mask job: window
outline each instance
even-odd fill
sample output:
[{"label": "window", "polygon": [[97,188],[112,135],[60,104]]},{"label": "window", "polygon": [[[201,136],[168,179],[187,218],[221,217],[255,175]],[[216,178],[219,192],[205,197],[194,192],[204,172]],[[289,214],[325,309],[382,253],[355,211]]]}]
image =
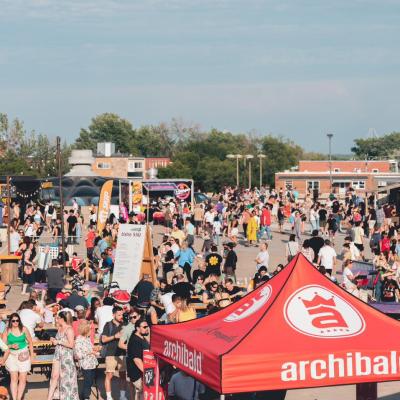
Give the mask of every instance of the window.
[{"label": "window", "polygon": [[340,168],[334,168],[333,172],[335,173],[339,173],[340,172]]},{"label": "window", "polygon": [[308,181],[307,184],[308,190],[312,190],[316,189],[319,190],[320,184],[320,182],[318,181]]},{"label": "window", "polygon": [[379,173],[379,169],[372,169],[372,173]]},{"label": "window", "polygon": [[100,169],[110,169],[111,167],[110,163],[103,162],[99,162],[98,164],[97,162],[97,168]]},{"label": "window", "polygon": [[285,181],[285,188],[288,190],[292,190],[293,186],[293,181]]},{"label": "window", "polygon": [[355,189],[365,189],[365,181],[353,181],[352,183],[352,187]]},{"label": "window", "polygon": [[134,168],[136,169],[140,169],[144,168],[142,166],[142,162],[134,162]]}]

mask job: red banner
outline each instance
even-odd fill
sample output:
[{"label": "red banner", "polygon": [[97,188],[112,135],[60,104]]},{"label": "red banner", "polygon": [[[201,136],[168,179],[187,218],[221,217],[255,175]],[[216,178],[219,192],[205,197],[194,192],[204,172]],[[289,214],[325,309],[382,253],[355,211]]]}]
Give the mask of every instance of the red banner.
[{"label": "red banner", "polygon": [[163,390],[160,384],[160,379],[159,370],[158,359],[153,352],[148,350],[144,350],[143,357],[143,384],[144,400],[164,400],[165,398]]}]

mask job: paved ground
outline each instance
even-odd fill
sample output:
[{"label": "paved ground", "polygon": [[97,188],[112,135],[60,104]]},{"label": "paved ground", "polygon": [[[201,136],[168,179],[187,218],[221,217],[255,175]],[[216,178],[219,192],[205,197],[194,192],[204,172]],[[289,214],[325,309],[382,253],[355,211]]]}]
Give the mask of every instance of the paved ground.
[{"label": "paved ground", "polygon": [[[289,391],[286,400],[336,400],[341,399],[346,400],[355,399],[355,385],[337,387],[297,390]],[[239,260],[239,264],[237,272],[238,279],[243,282],[254,274],[255,270],[255,265],[254,260],[258,251],[256,247],[245,247],[241,245],[236,248]],[[286,234],[275,233],[269,248],[271,259],[270,267],[274,269],[276,265],[285,261],[285,255],[284,246],[288,239],[289,229]],[[47,391],[48,383],[42,375],[34,375],[29,377],[28,391],[25,400],[32,400],[45,397]],[[390,382],[378,384],[379,398],[382,400],[394,400],[400,399],[400,386],[398,382]],[[9,308],[17,308],[21,300],[20,291],[20,287],[14,287],[9,298]],[[160,243],[162,236],[162,229],[159,227],[154,227],[154,244]],[[344,235],[339,235],[336,241],[336,249],[339,253]],[[201,240],[196,239],[195,248],[198,252],[201,248]],[[114,398],[118,400],[118,392],[116,389]]]}]

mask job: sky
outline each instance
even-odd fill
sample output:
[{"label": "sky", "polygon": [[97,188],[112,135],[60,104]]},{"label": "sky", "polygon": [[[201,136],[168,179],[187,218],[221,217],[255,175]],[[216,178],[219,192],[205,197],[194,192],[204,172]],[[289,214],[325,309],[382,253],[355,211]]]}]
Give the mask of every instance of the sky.
[{"label": "sky", "polygon": [[135,127],[145,124],[156,124],[178,118],[189,124],[197,123],[204,129],[214,128],[236,132],[281,135],[301,145],[308,151],[328,152],[327,133],[333,133],[332,148],[334,153],[349,153],[355,138],[367,138],[374,132],[380,135],[400,129],[400,1],[392,0],[121,0],[0,0],[0,111],[23,120],[27,129],[61,137],[72,143],[93,117],[104,112],[114,112],[131,121]]}]

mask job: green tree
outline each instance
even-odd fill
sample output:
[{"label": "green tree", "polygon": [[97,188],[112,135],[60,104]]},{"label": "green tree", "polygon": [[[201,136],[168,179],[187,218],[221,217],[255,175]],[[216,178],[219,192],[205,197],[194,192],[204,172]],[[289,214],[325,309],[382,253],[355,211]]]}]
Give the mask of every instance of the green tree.
[{"label": "green tree", "polygon": [[164,168],[160,168],[159,170],[158,177],[162,179],[173,178],[183,178],[192,179],[193,177],[191,168],[187,165],[186,165],[179,161],[177,161]]},{"label": "green tree", "polygon": [[393,132],[380,137],[369,138],[365,139],[360,138],[354,140],[355,145],[351,150],[357,157],[362,159],[366,157],[386,157],[397,156],[400,149],[400,132]]},{"label": "green tree", "polygon": [[75,147],[79,149],[90,149],[95,152],[97,147],[97,143],[104,142],[110,142],[115,143],[116,151],[123,153],[129,153],[130,149],[129,143],[134,135],[134,131],[131,123],[127,120],[122,118],[116,114],[110,113],[105,113],[95,117],[91,121],[91,123],[87,129],[82,128],[78,137],[75,142]]}]

